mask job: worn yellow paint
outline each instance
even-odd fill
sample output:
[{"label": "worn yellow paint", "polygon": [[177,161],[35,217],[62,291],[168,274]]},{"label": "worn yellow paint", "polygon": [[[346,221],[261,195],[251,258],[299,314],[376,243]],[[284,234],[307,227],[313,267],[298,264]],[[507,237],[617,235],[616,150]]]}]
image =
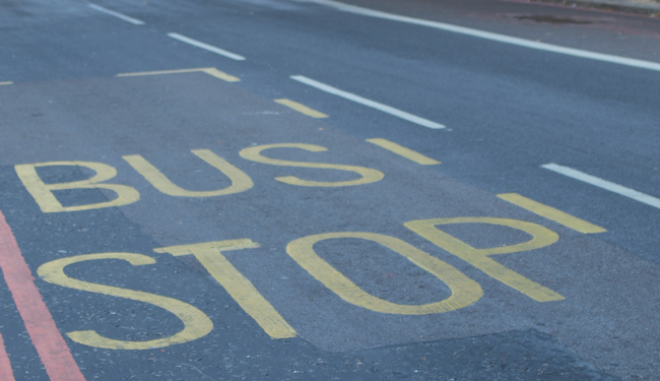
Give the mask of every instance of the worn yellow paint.
[{"label": "worn yellow paint", "polygon": [[[44,213],[80,211],[101,208],[126,205],[138,201],[140,197],[139,192],[133,188],[125,185],[101,183],[116,176],[117,172],[115,168],[105,164],[96,162],[71,161],[48,162],[16,165],[15,170],[19,178],[38,204]],[[100,203],[63,207],[54,195],[52,191],[73,189],[106,189],[115,192],[118,196],[113,200]],[[47,166],[77,166],[89,168],[97,173],[91,179],[62,183],[45,184],[37,173],[36,168]]]},{"label": "worn yellow paint", "polygon": [[129,164],[157,189],[163,193],[171,196],[188,197],[209,197],[220,196],[239,193],[247,190],[253,187],[253,182],[249,176],[219,156],[207,149],[191,150],[195,155],[227,176],[231,181],[231,185],[221,190],[209,191],[192,191],[181,188],[173,183],[154,166],[140,155],[132,155],[122,156]]},{"label": "worn yellow paint", "polygon": [[274,102],[281,104],[301,113],[309,116],[315,118],[326,118],[329,116],[325,114],[308,107],[302,104],[288,99],[283,98],[281,99],[275,99]]},{"label": "worn yellow paint", "polygon": [[174,335],[164,338],[145,341],[128,341],[112,339],[104,337],[92,330],[82,331],[74,331],[66,334],[77,343],[99,348],[131,350],[143,350],[164,347],[189,342],[200,338],[208,334],[213,328],[213,323],[203,312],[191,305],[172,298],[157,295],[145,292],[88,282],[68,277],[64,272],[66,266],[77,263],[94,260],[105,260],[112,259],[126,261],[135,266],[155,263],[154,259],[145,255],[130,253],[103,253],[82,255],[54,260],[40,266],[37,271],[38,275],[45,281],[57,285],[74,289],[123,298],[151,304],[166,310],[179,318],[184,325],[184,329]]},{"label": "worn yellow paint", "polygon": [[[563,300],[563,296],[527,278],[491,259],[490,255],[513,253],[537,249],[553,244],[559,239],[558,234],[542,226],[529,222],[510,219],[483,217],[461,217],[459,218],[444,218],[410,221],[403,224],[409,229],[420,235],[446,251],[466,261],[495,279],[539,302],[545,302]],[[435,225],[466,224],[487,224],[504,226],[520,230],[534,237],[529,241],[512,245],[492,248],[476,249],[462,241],[438,229]]]},{"label": "worn yellow paint", "polygon": [[327,169],[339,170],[358,173],[361,177],[355,180],[331,182],[313,181],[300,179],[294,176],[276,177],[277,181],[293,185],[313,187],[336,187],[361,185],[376,182],[384,178],[384,174],[377,170],[369,168],[357,166],[322,163],[303,162],[274,159],[260,155],[262,151],[270,149],[283,148],[292,148],[305,150],[311,152],[320,152],[327,151],[327,148],[316,145],[297,143],[284,143],[280,144],[275,144],[263,145],[246,148],[240,151],[239,155],[245,159],[260,163],[274,165],[294,167]]},{"label": "worn yellow paint", "polygon": [[[338,232],[314,235],[301,238],[291,242],[287,246],[287,253],[301,266],[314,277],[344,300],[350,303],[373,311],[392,314],[415,315],[423,315],[448,312],[469,306],[479,300],[484,295],[480,285],[452,266],[420,250],[397,238],[380,234],[360,232]],[[452,293],[447,299],[437,302],[420,305],[403,305],[390,302],[367,293],[324,260],[314,251],[313,246],[318,242],[331,239],[344,239],[346,238],[357,238],[376,242],[403,256],[416,265],[433,275],[448,286]]]},{"label": "worn yellow paint", "polygon": [[207,74],[222,80],[229,82],[236,82],[240,81],[240,79],[236,77],[223,72],[215,68],[208,68],[203,70],[203,72]]},{"label": "worn yellow paint", "polygon": [[366,139],[366,141],[381,147],[407,159],[422,165],[435,165],[442,163],[410,149],[402,146],[398,144],[385,139],[379,138],[374,138],[372,139]]},{"label": "worn yellow paint", "polygon": [[585,234],[606,232],[606,229],[596,225],[549,206],[530,199],[516,193],[497,194],[496,196],[500,198],[545,218],[554,221],[571,229]]},{"label": "worn yellow paint", "polygon": [[143,76],[154,75],[177,74],[181,73],[198,72],[203,72],[207,74],[225,81],[230,82],[237,82],[241,80],[236,77],[223,72],[215,68],[211,67],[209,68],[202,68],[184,69],[176,70],[154,71],[147,72],[125,73],[117,74],[118,77]]},{"label": "worn yellow paint", "polygon": [[296,336],[296,332],[259,292],[248,279],[243,276],[222,254],[223,251],[237,250],[260,247],[258,244],[248,239],[241,239],[169,247],[154,249],[157,253],[169,253],[175,256],[188,255],[193,254],[213,277],[231,296],[262,328],[272,339],[290,338]]},{"label": "worn yellow paint", "polygon": [[1,83],[0,81],[0,86],[7,85],[11,85],[14,83],[11,81],[2,81]]}]

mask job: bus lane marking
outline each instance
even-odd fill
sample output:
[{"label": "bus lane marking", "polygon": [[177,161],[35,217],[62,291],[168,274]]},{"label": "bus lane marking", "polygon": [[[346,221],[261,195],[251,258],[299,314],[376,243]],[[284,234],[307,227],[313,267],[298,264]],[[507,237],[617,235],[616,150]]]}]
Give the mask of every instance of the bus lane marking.
[{"label": "bus lane marking", "polygon": [[300,149],[311,152],[322,152],[327,151],[327,148],[317,145],[298,143],[283,143],[279,144],[271,144],[255,146],[246,148],[240,151],[239,154],[244,159],[255,162],[272,165],[295,167],[339,170],[357,173],[361,177],[355,180],[331,182],[313,181],[300,179],[294,176],[275,177],[276,181],[292,185],[314,187],[332,187],[353,186],[367,184],[379,181],[386,176],[381,172],[371,168],[357,166],[310,162],[303,162],[275,159],[263,156],[261,152],[268,149],[285,148],[293,148]]},{"label": "bus lane marking", "polygon": [[505,194],[498,194],[497,197],[518,206],[542,217],[546,218],[578,232],[585,234],[601,233],[606,232],[606,229],[588,222],[557,209],[530,199],[516,193],[507,193]]},{"label": "bus lane marking", "polygon": [[[49,162],[16,165],[15,170],[20,180],[44,213],[67,212],[87,210],[101,208],[127,205],[140,200],[140,193],[135,189],[127,185],[103,183],[118,174],[115,168],[106,164],[95,162],[71,161],[55,161]],[[52,191],[72,189],[106,189],[112,191],[118,195],[114,200],[98,203],[63,207]],[[60,183],[45,184],[38,174],[36,168],[46,166],[76,166],[89,168],[95,172],[94,177],[84,180]]]},{"label": "bus lane marking", "polygon": [[624,186],[587,174],[569,167],[563,166],[553,163],[549,163],[541,166],[543,168],[563,175],[592,185],[609,191],[634,200],[656,208],[660,209],[660,199]]},{"label": "bus lane marking", "polygon": [[417,163],[421,165],[433,165],[442,164],[440,162],[408,148],[398,144],[382,138],[374,138],[372,139],[366,139],[367,142],[371,143],[407,159]]},{"label": "bus lane marking", "polygon": [[253,188],[253,182],[249,176],[242,171],[208,149],[191,150],[192,153],[227,176],[231,180],[231,185],[221,190],[209,191],[192,191],[181,188],[173,183],[154,166],[140,155],[129,155],[121,157],[127,162],[150,183],[161,192],[169,196],[184,197],[212,197],[240,193]]},{"label": "bus lane marking", "polygon": [[[382,313],[406,315],[424,315],[447,312],[467,307],[477,302],[483,295],[483,291],[480,285],[449,264],[434,257],[397,238],[381,234],[364,232],[335,232],[308,236],[294,240],[287,245],[286,250],[287,254],[312,276],[346,302],[369,310]],[[451,291],[451,295],[442,301],[420,305],[404,305],[390,302],[370,294],[362,289],[323,259],[315,252],[313,247],[317,243],[325,240],[355,238],[375,242],[397,253],[429,273],[448,286]]]},{"label": "bus lane marking", "polygon": [[0,381],[15,381],[13,372],[8,354],[5,347],[4,340],[0,333]]},{"label": "bus lane marking", "polygon": [[327,118],[327,115],[302,104],[285,98],[280,99],[274,99],[275,102],[283,105],[301,113],[314,118]]},{"label": "bus lane marking", "polygon": [[6,283],[32,342],[35,347],[51,381],[86,381],[57,327],[34,282],[34,278],[19,248],[14,236],[1,211],[0,212],[0,266]]},{"label": "bus lane marking", "polygon": [[247,314],[251,316],[272,339],[291,338],[297,336],[296,332],[261,294],[248,279],[239,272],[227,259],[222,253],[226,251],[239,250],[259,247],[259,244],[247,239],[238,239],[167,247],[154,249],[158,253],[168,253],[174,256],[193,255],[238,304]]},{"label": "bus lane marking", "polygon": [[[101,162],[73,161],[54,161],[46,162],[14,165],[15,170],[21,182],[44,213],[71,212],[128,205],[140,200],[140,194],[137,189],[127,185],[104,182],[117,176],[117,169]],[[209,197],[229,195],[246,191],[252,188],[254,184],[250,176],[208,149],[199,149],[190,151],[195,155],[227,176],[232,184],[224,189],[211,191],[192,191],[181,188],[172,182],[154,166],[140,155],[127,155],[122,157],[156,189],[167,195],[181,197]],[[293,167],[327,169],[357,173],[361,178],[345,181],[314,181],[300,179],[294,176],[275,177],[276,181],[297,186],[320,187],[337,187],[362,185],[380,181],[385,175],[378,170],[360,166],[313,162],[304,162],[274,159],[262,156],[261,152],[268,149],[281,148],[292,148],[315,152],[327,151],[326,147],[300,143],[282,143],[248,147],[238,153],[243,159],[264,164]],[[63,206],[54,192],[75,189],[108,189],[117,195],[114,199],[103,202],[79,205]],[[46,184],[37,172],[37,168],[50,166],[84,167],[96,172],[91,178],[77,181]]]},{"label": "bus lane marking", "polygon": [[229,82],[238,82],[241,80],[236,77],[223,72],[213,67],[208,68],[200,68],[184,69],[174,70],[154,71],[146,72],[124,73],[117,74],[117,77],[147,76],[152,75],[159,75],[174,74],[194,72],[202,72],[222,80]]},{"label": "bus lane marking", "polygon": [[64,272],[64,267],[77,263],[89,261],[114,259],[126,261],[134,266],[153,264],[157,261],[146,255],[131,253],[100,253],[98,254],[89,254],[63,258],[51,261],[40,266],[37,271],[38,275],[46,282],[68,288],[117,297],[150,304],[161,308],[177,316],[184,325],[184,329],[169,337],[145,341],[131,341],[117,340],[104,337],[92,330],[67,332],[67,336],[77,343],[98,348],[128,350],[145,350],[189,342],[200,338],[208,334],[213,328],[213,324],[206,314],[190,304],[171,298],[145,292],[83,281],[68,277]]},{"label": "bus lane marking", "polygon": [[241,61],[245,60],[246,58],[242,56],[228,51],[193,39],[176,33],[168,33],[167,35],[172,38],[177,40],[199,48],[218,54],[234,60]]},{"label": "bus lane marking", "polygon": [[[411,221],[404,223],[404,226],[446,251],[464,260],[493,278],[539,302],[547,302],[563,300],[563,296],[523,276],[490,258],[493,255],[514,253],[543,248],[556,242],[560,238],[555,232],[540,225],[524,221],[509,219],[486,217],[459,217],[455,218],[441,218]],[[500,247],[477,249],[437,228],[436,225],[460,224],[462,223],[485,224],[498,225],[520,230],[532,236],[532,239],[526,242]]]},{"label": "bus lane marking", "polygon": [[145,22],[125,15],[120,13],[100,6],[95,4],[93,4],[89,3],[88,6],[89,7],[100,12],[110,15],[135,25],[143,25],[146,23]]},{"label": "bus lane marking", "polygon": [[301,75],[293,75],[290,78],[299,82],[323,91],[383,112],[408,121],[432,129],[442,129],[446,126],[398,109],[357,95],[334,87]]}]

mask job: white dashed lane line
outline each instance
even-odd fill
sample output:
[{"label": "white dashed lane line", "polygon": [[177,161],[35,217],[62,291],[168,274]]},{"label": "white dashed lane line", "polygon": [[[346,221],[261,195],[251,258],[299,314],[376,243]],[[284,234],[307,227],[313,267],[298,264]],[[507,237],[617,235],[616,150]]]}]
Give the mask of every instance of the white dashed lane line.
[{"label": "white dashed lane line", "polygon": [[654,197],[646,194],[591,175],[582,172],[569,167],[563,166],[553,163],[549,163],[541,166],[543,168],[595,186],[637,201],[659,209],[660,209],[660,199]]},{"label": "white dashed lane line", "polygon": [[95,4],[89,4],[87,6],[98,11],[115,17],[135,25],[143,25],[146,23],[142,21],[125,15],[108,9]]},{"label": "white dashed lane line", "polygon": [[180,41],[191,45],[226,57],[234,60],[241,61],[245,60],[246,58],[242,56],[228,51],[208,44],[204,43],[182,35],[175,33],[168,33],[168,36],[175,39]]},{"label": "white dashed lane line", "polygon": [[296,75],[289,77],[295,80],[302,83],[326,92],[380,111],[384,112],[397,117],[422,126],[433,129],[442,129],[446,127],[443,125],[429,120],[383,104],[336,88],[301,75]]}]

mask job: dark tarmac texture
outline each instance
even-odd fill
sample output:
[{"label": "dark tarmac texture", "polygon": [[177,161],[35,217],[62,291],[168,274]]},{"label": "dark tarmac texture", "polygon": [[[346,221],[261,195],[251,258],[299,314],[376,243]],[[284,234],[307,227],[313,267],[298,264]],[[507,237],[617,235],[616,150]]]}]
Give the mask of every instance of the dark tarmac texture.
[{"label": "dark tarmac texture", "polygon": [[[7,222],[0,225],[0,350],[0,381],[167,380],[595,380],[660,381],[660,324],[660,208],[540,167],[554,162],[658,198],[660,194],[659,71],[528,48],[411,24],[339,11],[323,4],[282,0],[117,1],[98,4],[146,23],[140,26],[76,1],[53,3],[34,1],[0,3],[0,84],[0,115],[0,210]],[[658,62],[660,23],[649,18],[494,0],[444,1],[353,0],[354,5],[564,46]],[[388,113],[293,79],[298,74],[396,109]],[[174,32],[246,57],[238,61],[167,36]],[[36,294],[15,282],[23,260],[34,277]],[[48,355],[38,349],[58,338],[66,345]],[[447,126],[443,129],[424,128],[409,115]],[[20,315],[42,299],[46,308],[33,316]],[[57,363],[70,354],[74,361]]]}]

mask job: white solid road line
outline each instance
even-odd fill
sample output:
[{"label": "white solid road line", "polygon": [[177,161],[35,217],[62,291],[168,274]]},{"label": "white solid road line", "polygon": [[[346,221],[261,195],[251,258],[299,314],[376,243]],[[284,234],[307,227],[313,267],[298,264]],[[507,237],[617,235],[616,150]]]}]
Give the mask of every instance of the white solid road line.
[{"label": "white solid road line", "polygon": [[582,172],[574,169],[553,163],[549,163],[541,166],[541,167],[572,178],[618,194],[659,209],[660,209],[660,199],[654,197],[643,193],[594,176]]},{"label": "white solid road line", "polygon": [[96,10],[107,14],[118,18],[133,24],[136,25],[142,25],[146,24],[142,21],[122,14],[108,9],[95,4],[90,3],[88,6],[89,7]]},{"label": "white solid road line", "polygon": [[304,2],[315,3],[332,7],[338,10],[355,14],[418,25],[471,36],[529,48],[573,56],[629,66],[651,70],[660,71],[660,63],[635,59],[571,48],[514,37],[445,23],[426,20],[403,16],[346,4],[340,2],[329,0],[294,0],[300,2]]},{"label": "white solid road line", "polygon": [[168,33],[169,38],[170,37],[189,44],[212,52],[226,57],[232,59],[239,61],[245,60],[245,57],[239,55],[216,47],[184,36],[176,33]]},{"label": "white solid road line", "polygon": [[356,95],[300,75],[299,75],[289,77],[295,80],[331,94],[335,95],[378,110],[431,129],[442,129],[446,126],[414,115],[397,109]]}]

